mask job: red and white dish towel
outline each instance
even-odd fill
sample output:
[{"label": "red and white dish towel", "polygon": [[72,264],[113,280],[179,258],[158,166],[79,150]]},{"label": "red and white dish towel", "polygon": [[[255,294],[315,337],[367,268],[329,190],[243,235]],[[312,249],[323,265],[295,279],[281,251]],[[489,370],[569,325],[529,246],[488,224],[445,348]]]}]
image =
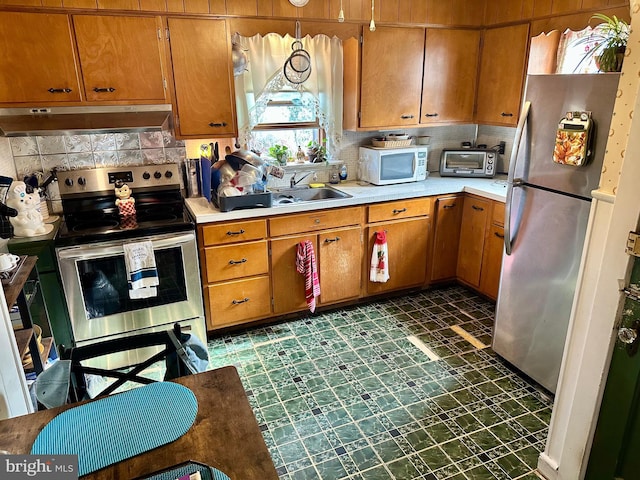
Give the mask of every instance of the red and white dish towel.
[{"label": "red and white dish towel", "polygon": [[386,231],[377,231],[375,234],[375,239],[372,252],[370,275],[370,281],[375,282],[384,283],[388,281],[389,277],[389,272],[388,251],[386,235]]},{"label": "red and white dish towel", "polygon": [[305,281],[305,295],[307,306],[312,313],[315,311],[316,299],[320,294],[320,287],[313,243],[309,240],[298,243],[296,258],[296,267],[298,272],[304,275]]}]

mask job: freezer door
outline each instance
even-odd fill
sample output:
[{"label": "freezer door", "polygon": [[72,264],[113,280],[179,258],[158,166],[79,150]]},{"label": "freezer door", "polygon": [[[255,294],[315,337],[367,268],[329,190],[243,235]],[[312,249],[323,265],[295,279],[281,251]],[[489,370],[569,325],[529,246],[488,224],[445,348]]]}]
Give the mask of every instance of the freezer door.
[{"label": "freezer door", "polygon": [[549,390],[555,392],[583,247],[591,202],[531,187],[514,187],[511,214],[512,255],[504,255],[493,337],[493,350]]},{"label": "freezer door", "polygon": [[[531,109],[526,130],[520,148],[516,177],[524,179],[527,183],[591,199],[591,191],[598,188],[605,149],[608,137],[619,77],[617,73],[605,74],[555,75],[528,75],[524,99],[531,102]],[[578,167],[558,164],[553,161],[554,146],[559,122],[569,111],[591,111],[595,127],[592,152],[588,164]]]}]

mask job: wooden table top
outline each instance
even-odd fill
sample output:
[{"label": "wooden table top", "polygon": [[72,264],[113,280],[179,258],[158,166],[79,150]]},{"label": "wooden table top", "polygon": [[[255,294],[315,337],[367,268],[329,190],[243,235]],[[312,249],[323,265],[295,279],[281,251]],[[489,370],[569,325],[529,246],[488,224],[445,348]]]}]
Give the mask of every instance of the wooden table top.
[{"label": "wooden table top", "polygon": [[[150,474],[190,460],[201,462],[221,470],[233,480],[277,480],[278,476],[235,367],[231,366],[179,378],[173,381],[193,390],[198,402],[198,413],[194,424],[187,433],[175,441],[87,475],[83,479],[129,479]],[[16,454],[28,454],[38,434],[53,417],[74,405],[60,407],[0,421],[0,449]]]}]

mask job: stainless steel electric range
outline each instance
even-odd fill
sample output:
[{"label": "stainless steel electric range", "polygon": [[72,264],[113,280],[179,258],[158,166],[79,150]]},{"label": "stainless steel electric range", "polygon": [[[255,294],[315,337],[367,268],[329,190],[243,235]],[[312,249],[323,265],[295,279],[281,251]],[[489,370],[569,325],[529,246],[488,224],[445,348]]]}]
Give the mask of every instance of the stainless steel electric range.
[{"label": "stainless steel electric range", "polygon": [[[178,321],[184,332],[193,334],[206,343],[206,335],[195,230],[195,224],[184,207],[179,169],[175,164],[156,165],[106,168],[59,172],[58,177],[63,209],[63,222],[56,240],[56,252],[75,344],[85,345],[119,337],[168,329]],[[132,298],[125,263],[124,243],[151,241],[159,282],[156,295],[145,298]],[[116,204],[115,186],[121,182],[128,185],[135,200],[136,215],[121,216]],[[100,367],[111,368],[136,364],[142,356],[148,356],[148,352],[131,351],[108,359],[108,366],[101,362]]]}]

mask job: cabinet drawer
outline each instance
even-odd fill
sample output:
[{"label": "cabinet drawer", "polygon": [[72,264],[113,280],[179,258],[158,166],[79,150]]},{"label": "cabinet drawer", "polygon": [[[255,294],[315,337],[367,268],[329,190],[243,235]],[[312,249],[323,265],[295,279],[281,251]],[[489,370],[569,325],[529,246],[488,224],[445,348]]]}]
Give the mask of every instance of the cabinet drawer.
[{"label": "cabinet drawer", "polygon": [[267,240],[238,244],[209,247],[205,249],[207,282],[209,283],[268,273],[268,261]]},{"label": "cabinet drawer", "polygon": [[505,211],[505,204],[500,202],[494,202],[492,219],[492,223],[499,225],[504,225]]},{"label": "cabinet drawer", "polygon": [[207,294],[210,316],[208,324],[208,329],[214,329],[251,320],[256,318],[270,316],[270,293],[268,276],[261,276],[242,280],[221,283],[207,287]]},{"label": "cabinet drawer", "polygon": [[301,214],[283,216],[270,219],[269,222],[270,233],[271,237],[293,234],[352,225],[356,225],[362,223],[362,208],[357,207],[332,210],[323,210]]},{"label": "cabinet drawer", "polygon": [[257,240],[266,238],[266,220],[254,220],[252,221],[246,221],[208,225],[202,227],[201,232],[204,246],[239,242],[242,241]]},{"label": "cabinet drawer", "polygon": [[421,198],[417,199],[410,199],[371,205],[368,208],[368,222],[370,223],[389,220],[428,215],[431,213],[431,208],[432,202],[430,198]]}]

